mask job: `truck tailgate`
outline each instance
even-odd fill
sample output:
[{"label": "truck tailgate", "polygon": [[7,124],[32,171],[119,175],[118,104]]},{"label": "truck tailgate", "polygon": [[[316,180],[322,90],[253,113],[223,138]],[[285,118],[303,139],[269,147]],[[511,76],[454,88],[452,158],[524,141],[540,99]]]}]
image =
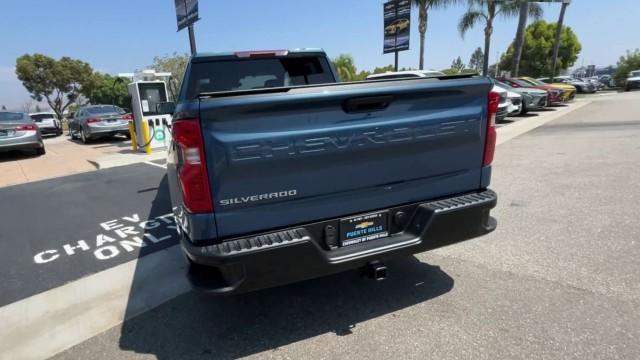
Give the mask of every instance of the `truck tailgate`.
[{"label": "truck tailgate", "polygon": [[218,236],[224,238],[324,219],[351,215],[411,202],[420,201],[480,189],[487,113],[487,96],[492,84],[485,77],[447,80],[426,79],[357,83],[295,88],[280,92],[223,97],[204,98],[200,100],[200,117],[206,152],[206,158],[217,226]]}]

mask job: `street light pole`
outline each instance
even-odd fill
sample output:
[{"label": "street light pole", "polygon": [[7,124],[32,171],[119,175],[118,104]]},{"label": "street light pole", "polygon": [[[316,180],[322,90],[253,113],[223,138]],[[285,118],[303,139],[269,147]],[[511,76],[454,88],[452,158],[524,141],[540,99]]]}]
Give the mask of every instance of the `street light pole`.
[{"label": "street light pole", "polygon": [[190,46],[191,55],[192,55],[196,54],[197,50],[196,49],[196,44],[194,31],[193,24],[192,22],[189,26],[188,24],[188,30]]},{"label": "street light pole", "polygon": [[[395,54],[394,71],[398,73],[398,68],[399,56],[397,48],[398,34],[398,29],[396,26],[394,37],[395,35],[394,44],[395,50]],[[397,21],[398,13],[398,1],[396,0],[395,3],[395,19],[397,19],[393,21]]]},{"label": "street light pole", "polygon": [[556,70],[557,60],[559,49],[561,33],[566,9],[570,2],[570,0],[562,0],[562,5],[561,10],[557,24],[552,60],[552,68],[551,81],[552,83],[556,75]]}]

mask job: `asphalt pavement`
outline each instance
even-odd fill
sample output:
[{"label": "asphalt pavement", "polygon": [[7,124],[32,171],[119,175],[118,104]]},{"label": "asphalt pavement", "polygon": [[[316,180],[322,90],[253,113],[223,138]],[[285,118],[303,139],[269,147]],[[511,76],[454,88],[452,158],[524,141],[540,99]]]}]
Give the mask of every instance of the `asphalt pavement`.
[{"label": "asphalt pavement", "polygon": [[[488,236],[388,264],[391,277],[381,283],[361,279],[355,271],[234,297],[211,298],[190,291],[137,316],[132,312],[128,320],[54,357],[58,359],[209,359],[247,357],[264,358],[340,358],[529,359],[640,359],[640,252],[640,224],[637,220],[640,206],[640,92],[594,97],[593,102],[523,135],[501,144],[497,150],[492,185],[499,195],[499,204],[494,212],[499,228]],[[132,288],[168,285],[148,281],[137,271],[133,273]],[[131,297],[128,306],[133,309],[140,299]]]},{"label": "asphalt pavement", "polygon": [[164,168],[142,163],[108,170],[101,170],[47,180],[0,188],[0,212],[2,216],[0,239],[0,281],[2,288],[0,295],[0,307],[101,271],[177,244],[178,238],[175,230]]}]

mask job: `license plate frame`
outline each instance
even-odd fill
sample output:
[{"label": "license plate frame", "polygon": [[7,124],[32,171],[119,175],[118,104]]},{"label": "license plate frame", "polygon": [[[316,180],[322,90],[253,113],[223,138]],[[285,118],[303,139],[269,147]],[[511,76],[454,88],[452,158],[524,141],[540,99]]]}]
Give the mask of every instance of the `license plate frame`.
[{"label": "license plate frame", "polygon": [[340,220],[340,242],[341,246],[348,246],[384,238],[389,236],[389,210],[385,210],[344,218]]}]

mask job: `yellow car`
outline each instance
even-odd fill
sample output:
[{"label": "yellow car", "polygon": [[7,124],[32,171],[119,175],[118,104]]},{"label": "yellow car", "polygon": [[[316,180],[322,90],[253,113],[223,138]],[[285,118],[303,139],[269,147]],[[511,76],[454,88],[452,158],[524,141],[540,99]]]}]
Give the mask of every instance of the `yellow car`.
[{"label": "yellow car", "polygon": [[545,85],[550,86],[563,90],[563,101],[566,102],[572,100],[575,96],[577,91],[574,86],[562,83],[554,83],[548,84],[533,78],[529,77],[519,77],[518,79],[525,81],[535,86]]},{"label": "yellow car", "polygon": [[410,23],[411,22],[407,19],[399,19],[388,25],[385,29],[385,34],[389,35],[394,34],[397,32],[401,32],[409,27]]}]

